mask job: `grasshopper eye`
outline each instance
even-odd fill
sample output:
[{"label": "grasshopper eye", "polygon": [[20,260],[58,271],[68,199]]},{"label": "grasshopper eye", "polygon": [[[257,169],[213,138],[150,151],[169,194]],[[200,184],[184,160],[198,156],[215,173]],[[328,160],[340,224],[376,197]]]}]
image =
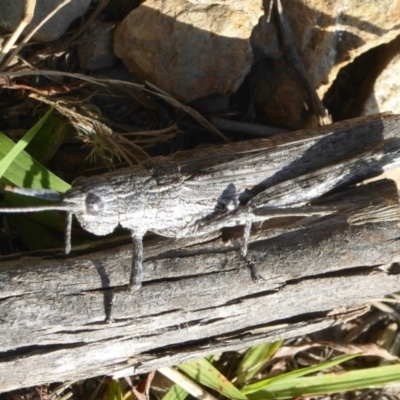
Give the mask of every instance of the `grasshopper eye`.
[{"label": "grasshopper eye", "polygon": [[104,203],[102,199],[98,196],[92,193],[90,193],[86,196],[85,203],[86,207],[86,211],[90,214],[97,214],[104,209]]}]

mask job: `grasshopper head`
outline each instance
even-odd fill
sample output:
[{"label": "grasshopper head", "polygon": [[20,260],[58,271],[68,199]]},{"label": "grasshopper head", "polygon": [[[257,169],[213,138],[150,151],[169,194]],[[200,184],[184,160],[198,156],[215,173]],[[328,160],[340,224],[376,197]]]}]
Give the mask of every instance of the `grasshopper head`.
[{"label": "grasshopper head", "polygon": [[118,200],[114,192],[112,185],[105,179],[101,177],[95,176],[88,178],[80,178],[78,183],[74,185],[72,189],[65,193],[62,203],[69,206],[72,213],[75,214],[82,228],[96,235],[102,236],[112,232],[117,227],[119,220]]}]

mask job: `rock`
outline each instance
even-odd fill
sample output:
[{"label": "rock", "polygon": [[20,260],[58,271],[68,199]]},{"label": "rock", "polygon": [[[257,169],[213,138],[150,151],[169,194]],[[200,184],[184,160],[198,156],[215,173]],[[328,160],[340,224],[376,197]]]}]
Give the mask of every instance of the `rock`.
[{"label": "rock", "polygon": [[254,51],[259,58],[263,57],[267,57],[273,59],[283,59],[285,56],[281,48],[278,38],[278,33],[277,28],[274,23],[267,21],[265,17],[261,17],[259,22],[254,28],[250,39]]},{"label": "rock", "polygon": [[400,84],[399,80],[400,72],[400,38],[397,38],[395,41],[381,49],[379,60],[378,71],[375,75],[370,89],[368,95],[362,108],[361,115],[367,115],[389,111],[396,113],[400,113],[400,99],[399,95],[400,89]]},{"label": "rock", "polygon": [[254,101],[256,108],[256,115],[259,111],[267,119],[258,121],[268,125],[272,124],[279,127],[294,130],[305,128],[307,126],[312,126],[312,112],[306,104],[310,102],[299,75],[293,67],[280,45],[278,30],[277,26],[272,22],[267,22],[263,16],[256,27],[252,31],[251,41],[257,63],[249,76],[251,84],[251,90],[254,94]]},{"label": "rock", "polygon": [[115,28],[115,23],[110,22],[94,21],[84,32],[82,37],[80,39],[80,43],[77,49],[79,64],[82,69],[88,70],[92,70],[110,67],[114,65],[117,59],[113,52],[113,45],[112,45]]},{"label": "rock", "polygon": [[267,119],[267,124],[270,124],[291,130],[295,130],[303,128],[308,125],[310,117],[310,111],[306,106],[306,98],[304,89],[297,73],[293,69],[290,63],[284,59],[278,60],[272,59],[268,59],[259,63],[256,70],[251,75],[255,103],[258,109]]},{"label": "rock", "polygon": [[143,0],[113,0],[108,2],[106,6],[103,10],[109,20],[116,21],[120,21],[126,17],[130,11],[139,6]]},{"label": "rock", "polygon": [[126,66],[142,78],[150,81],[185,102],[213,94],[230,94],[237,89],[250,69],[253,58],[250,42],[251,32],[263,12],[259,0],[221,0],[217,2],[210,0],[148,0],[129,14],[118,27],[115,35],[114,48],[116,55],[122,59]]},{"label": "rock", "polygon": [[400,32],[400,26],[398,22],[400,18],[400,0],[382,0],[378,1],[346,0],[327,1],[323,0],[282,0],[283,9],[288,18],[293,31],[293,40],[296,45],[313,84],[317,88],[318,94],[322,97],[331,85],[341,68],[351,62],[361,54],[375,47],[393,40]]},{"label": "rock", "polygon": [[[84,14],[90,5],[91,0],[73,0],[57,12],[33,37],[34,40],[46,42],[58,39],[68,28],[72,21]],[[26,0],[0,0],[0,26],[12,32],[22,19],[25,6]],[[37,0],[34,15],[32,22],[25,28],[24,33],[28,33],[36,26],[54,9],[63,1],[61,0]]]}]

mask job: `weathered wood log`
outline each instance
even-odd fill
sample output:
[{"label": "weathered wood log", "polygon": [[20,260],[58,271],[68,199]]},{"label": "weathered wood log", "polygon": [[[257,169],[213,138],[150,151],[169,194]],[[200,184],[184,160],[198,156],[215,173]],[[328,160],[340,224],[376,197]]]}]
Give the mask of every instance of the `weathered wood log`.
[{"label": "weathered wood log", "polygon": [[0,258],[0,392],[46,382],[79,379],[102,374],[118,375],[143,372],[223,351],[244,348],[261,342],[300,335],[327,327],[366,309],[363,304],[370,299],[394,292],[400,287],[400,279],[396,262],[400,251],[399,202],[397,189],[393,181],[385,180],[354,188],[318,200],[315,204],[337,209],[334,214],[321,217],[270,220],[253,233],[249,247],[249,255],[266,281],[255,285],[234,241],[237,228],[196,239],[176,240],[157,238],[145,241],[144,286],[138,293],[117,293],[113,324],[104,324],[105,312],[111,293],[109,288],[125,285],[128,279],[131,259],[131,245],[110,241],[76,251],[69,257],[20,255]]}]

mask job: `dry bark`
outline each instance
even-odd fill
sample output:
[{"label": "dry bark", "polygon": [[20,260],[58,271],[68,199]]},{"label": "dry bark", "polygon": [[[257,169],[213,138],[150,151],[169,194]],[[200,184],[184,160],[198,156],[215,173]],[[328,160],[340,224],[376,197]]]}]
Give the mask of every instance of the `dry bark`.
[{"label": "dry bark", "polygon": [[120,375],[143,372],[218,352],[243,348],[259,343],[308,333],[333,325],[366,309],[364,302],[396,291],[400,284],[396,259],[399,249],[398,192],[393,181],[386,180],[355,188],[318,200],[318,205],[337,208],[334,214],[322,217],[271,220],[252,234],[249,252],[265,281],[259,284],[252,283],[246,263],[239,254],[236,239],[238,228],[216,233],[200,239],[172,240],[157,238],[145,241],[144,286],[138,293],[117,293],[113,324],[104,324],[105,310],[110,298],[110,288],[127,284],[131,259],[131,245],[114,241],[78,250],[68,257],[22,255],[0,259],[0,390],[4,391],[47,382],[80,379],[102,374]]}]

